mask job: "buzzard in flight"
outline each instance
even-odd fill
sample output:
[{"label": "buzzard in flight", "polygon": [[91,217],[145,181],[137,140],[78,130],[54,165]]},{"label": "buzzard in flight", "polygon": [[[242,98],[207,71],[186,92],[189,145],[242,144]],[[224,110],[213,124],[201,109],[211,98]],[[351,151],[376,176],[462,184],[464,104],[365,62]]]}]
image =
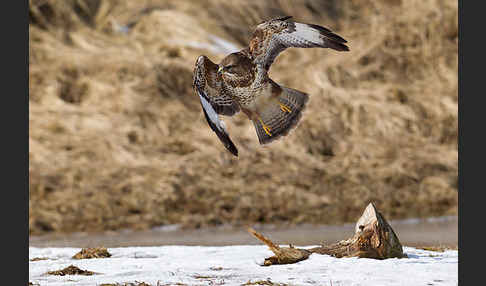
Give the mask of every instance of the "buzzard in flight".
[{"label": "buzzard in flight", "polygon": [[322,48],[329,48],[339,51],[349,51],[344,39],[330,30],[319,25],[300,23],[289,20],[291,16],[281,18],[270,20],[259,24],[254,31],[248,47],[238,52],[230,54],[223,59],[219,64],[215,64],[204,55],[198,57],[195,64],[193,79],[193,88],[199,96],[206,119],[211,128],[217,135],[226,148],[234,155],[238,156],[238,150],[230,138],[223,122],[219,119],[218,115],[231,116],[242,110],[254,124],[260,144],[265,144],[284,136],[297,124],[301,117],[301,113],[308,99],[308,94],[280,85],[268,77],[268,70],[279,53],[290,47],[309,48],[317,47]]}]

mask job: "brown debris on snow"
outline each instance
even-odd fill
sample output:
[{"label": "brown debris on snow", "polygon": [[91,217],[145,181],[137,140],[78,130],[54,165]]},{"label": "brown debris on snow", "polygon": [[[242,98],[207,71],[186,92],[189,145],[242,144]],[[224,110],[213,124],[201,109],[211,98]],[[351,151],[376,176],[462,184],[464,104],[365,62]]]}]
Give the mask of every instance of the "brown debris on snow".
[{"label": "brown debris on snow", "polygon": [[70,275],[92,275],[96,274],[95,272],[84,270],[81,269],[76,266],[72,265],[69,266],[61,270],[51,271],[49,271],[45,274],[52,275],[57,275],[61,276]]},{"label": "brown debris on snow", "polygon": [[383,216],[378,211],[373,203],[370,203],[365,210],[356,224],[355,233],[352,238],[328,245],[307,249],[300,249],[292,246],[288,247],[280,247],[274,244],[272,241],[249,227],[248,231],[254,236],[268,246],[275,255],[264,260],[264,266],[268,266],[278,264],[286,264],[295,263],[307,259],[312,254],[324,254],[331,255],[338,258],[345,257],[354,257],[379,259],[394,258],[403,258],[407,256],[403,253],[402,246],[396,234]]},{"label": "brown debris on snow", "polygon": [[96,247],[94,248],[84,248],[82,249],[71,258],[76,259],[81,259],[100,258],[104,258],[111,257],[111,255],[105,247]]}]

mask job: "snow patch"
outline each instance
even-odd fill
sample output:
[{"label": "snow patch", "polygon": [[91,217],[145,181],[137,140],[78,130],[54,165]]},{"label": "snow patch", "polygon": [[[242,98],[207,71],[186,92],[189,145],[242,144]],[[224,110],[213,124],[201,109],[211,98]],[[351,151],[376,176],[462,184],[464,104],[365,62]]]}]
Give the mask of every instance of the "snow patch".
[{"label": "snow patch", "polygon": [[171,43],[179,45],[191,47],[195,48],[204,49],[216,54],[222,54],[226,55],[232,53],[237,52],[242,49],[236,45],[224,39],[214,35],[208,35],[208,42],[184,41],[171,41]]},{"label": "snow patch", "polygon": [[[293,264],[265,267],[259,266],[266,257],[273,255],[265,246],[251,246],[225,246],[221,247],[185,246],[129,247],[108,248],[113,257],[107,258],[75,260],[71,258],[80,248],[45,248],[29,247],[29,282],[53,286],[62,285],[98,285],[104,283],[126,283],[143,282],[153,285],[162,285],[172,283],[182,283],[190,285],[240,285],[250,281],[264,281],[269,279],[275,283],[285,283],[291,285],[406,285],[458,285],[458,250],[439,252],[428,251],[404,246],[404,251],[410,258],[378,260],[359,258],[336,258],[326,255],[313,254],[306,260]],[[44,275],[49,271],[62,269],[73,264],[81,269],[100,273],[92,276],[77,276],[73,275],[61,276]],[[47,260],[30,261],[37,257],[47,257]]]}]

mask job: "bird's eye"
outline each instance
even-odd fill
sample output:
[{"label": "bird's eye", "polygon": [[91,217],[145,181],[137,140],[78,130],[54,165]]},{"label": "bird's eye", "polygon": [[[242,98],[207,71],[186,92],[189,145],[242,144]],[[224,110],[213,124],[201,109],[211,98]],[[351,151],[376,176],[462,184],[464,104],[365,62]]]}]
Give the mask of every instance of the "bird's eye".
[{"label": "bird's eye", "polygon": [[230,72],[235,70],[235,67],[237,66],[233,65],[229,65],[225,67],[225,70],[230,71]]}]

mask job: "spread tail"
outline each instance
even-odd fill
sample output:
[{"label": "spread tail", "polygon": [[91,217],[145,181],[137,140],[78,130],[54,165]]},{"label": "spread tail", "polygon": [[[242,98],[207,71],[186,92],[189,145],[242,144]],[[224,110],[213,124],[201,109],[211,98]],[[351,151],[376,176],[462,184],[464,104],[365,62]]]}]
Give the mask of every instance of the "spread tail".
[{"label": "spread tail", "polygon": [[284,136],[288,135],[289,131],[296,127],[300,119],[306,103],[308,100],[308,95],[302,92],[290,88],[279,86],[279,93],[276,97],[276,100],[269,101],[262,109],[257,112],[257,117],[252,120],[253,121],[260,144],[267,144]]}]

